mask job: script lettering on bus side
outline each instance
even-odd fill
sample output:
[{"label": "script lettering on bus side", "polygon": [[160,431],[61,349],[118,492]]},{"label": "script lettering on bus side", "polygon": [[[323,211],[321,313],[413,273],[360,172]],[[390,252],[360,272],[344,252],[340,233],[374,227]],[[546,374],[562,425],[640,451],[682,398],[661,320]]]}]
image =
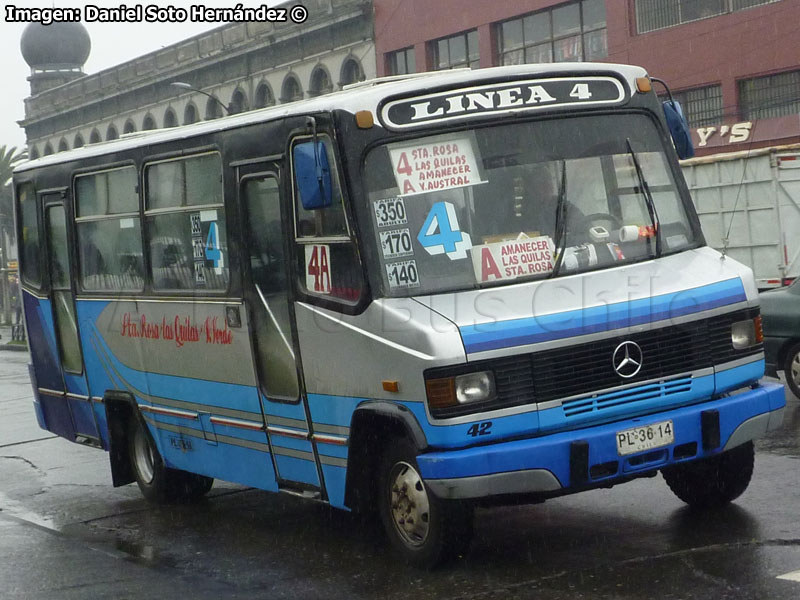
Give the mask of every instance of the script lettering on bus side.
[{"label": "script lettering on bus side", "polygon": [[194,322],[190,317],[177,315],[172,318],[162,317],[161,322],[153,322],[145,314],[135,315],[127,311],[122,317],[120,333],[122,337],[135,339],[158,340],[172,341],[179,348],[192,343],[201,343],[215,345],[233,345],[233,331],[229,329],[225,319],[217,316],[209,317],[199,323]]}]

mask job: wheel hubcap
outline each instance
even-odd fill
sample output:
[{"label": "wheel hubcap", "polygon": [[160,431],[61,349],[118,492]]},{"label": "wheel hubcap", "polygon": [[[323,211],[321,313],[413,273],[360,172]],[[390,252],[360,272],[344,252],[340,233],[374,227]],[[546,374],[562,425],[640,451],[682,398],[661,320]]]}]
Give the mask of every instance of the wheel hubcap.
[{"label": "wheel hubcap", "polygon": [[140,427],[136,433],[134,440],[134,448],[133,457],[135,467],[143,482],[147,483],[151,483],[154,477],[154,459],[152,447],[144,431]]},{"label": "wheel hubcap", "polygon": [[800,353],[796,353],[791,364],[791,376],[796,386],[800,387]]},{"label": "wheel hubcap", "polygon": [[394,466],[390,477],[391,487],[391,514],[394,525],[402,540],[409,546],[418,547],[425,543],[429,532],[430,507],[428,496],[421,478],[413,466],[405,462],[400,462]]}]

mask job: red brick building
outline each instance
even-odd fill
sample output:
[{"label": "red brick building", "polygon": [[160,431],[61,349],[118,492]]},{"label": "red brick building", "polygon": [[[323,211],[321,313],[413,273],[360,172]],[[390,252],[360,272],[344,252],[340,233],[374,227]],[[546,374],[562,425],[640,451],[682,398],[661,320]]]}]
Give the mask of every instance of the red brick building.
[{"label": "red brick building", "polygon": [[800,142],[800,0],[375,0],[375,40],[379,76],[469,66],[474,68],[526,62],[599,61],[639,64],[652,75],[667,81],[683,104],[691,123],[699,155],[774,145]]}]

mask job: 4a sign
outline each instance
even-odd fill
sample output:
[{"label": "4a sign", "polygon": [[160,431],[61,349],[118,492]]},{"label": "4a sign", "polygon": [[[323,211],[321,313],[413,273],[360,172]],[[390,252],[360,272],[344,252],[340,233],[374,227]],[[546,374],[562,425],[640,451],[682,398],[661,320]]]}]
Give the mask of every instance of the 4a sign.
[{"label": "4a sign", "polygon": [[696,129],[696,133],[699,139],[698,147],[703,147],[711,143],[712,146],[717,146],[725,143],[725,139],[730,144],[745,142],[749,140],[752,130],[753,122],[741,122],[731,125],[723,125],[719,127],[704,127]]},{"label": "4a sign", "polygon": [[627,98],[622,83],[613,77],[593,77],[537,79],[485,85],[390,101],[381,108],[380,117],[384,125],[392,129],[405,129],[430,123],[493,116],[499,113],[524,112],[547,109],[620,104]]}]

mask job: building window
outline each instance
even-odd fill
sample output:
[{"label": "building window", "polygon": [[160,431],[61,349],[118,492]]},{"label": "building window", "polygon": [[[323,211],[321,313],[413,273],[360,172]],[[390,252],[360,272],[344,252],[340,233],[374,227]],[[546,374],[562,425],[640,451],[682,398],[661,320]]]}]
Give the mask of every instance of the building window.
[{"label": "building window", "polygon": [[190,103],[185,107],[183,125],[189,125],[194,123],[199,120],[198,111],[194,104]]},{"label": "building window", "polygon": [[168,108],[164,116],[163,122],[165,128],[172,128],[178,126],[178,121],[175,113],[172,108]]},{"label": "building window", "polygon": [[[673,93],[673,98],[680,103],[689,124],[690,128],[703,127],[720,123],[723,119],[724,113],[722,97],[722,90],[720,85],[713,85],[704,87],[681,91]],[[667,100],[668,96],[664,95],[660,99]]]},{"label": "building window", "polygon": [[434,70],[440,70],[467,67],[478,68],[480,61],[477,30],[473,30],[433,42],[434,60]]},{"label": "building window", "polygon": [[605,58],[607,54],[607,40],[605,0],[583,0],[579,2],[573,2],[501,23],[498,28],[498,50],[501,64],[506,65],[571,61],[589,61]]},{"label": "building window", "polygon": [[793,71],[738,81],[739,104],[743,120],[748,120],[772,118],[800,113],[800,71]]},{"label": "building window", "polygon": [[319,66],[314,69],[311,76],[309,88],[309,96],[317,96],[323,94],[330,93],[334,89],[327,71],[324,67]]},{"label": "building window", "polygon": [[229,106],[229,114],[237,114],[248,111],[248,105],[246,97],[244,93],[241,89],[236,89],[233,94]]},{"label": "building window", "polygon": [[403,49],[393,52],[387,54],[388,70],[391,75],[400,75],[416,73],[415,52],[413,47]]},{"label": "building window", "polygon": [[262,83],[257,88],[255,97],[256,99],[256,108],[262,108],[273,105],[276,103],[271,89],[267,83]]},{"label": "building window", "polygon": [[636,14],[637,32],[641,34],[693,21],[721,15],[775,2],[781,0],[636,0]]},{"label": "building window", "polygon": [[295,76],[290,74],[284,80],[282,87],[282,95],[280,99],[282,103],[297,101],[303,99],[303,92],[299,82]]},{"label": "building window", "polygon": [[340,86],[343,87],[347,85],[365,80],[365,75],[359,62],[354,57],[349,57],[342,64],[340,75]]}]

